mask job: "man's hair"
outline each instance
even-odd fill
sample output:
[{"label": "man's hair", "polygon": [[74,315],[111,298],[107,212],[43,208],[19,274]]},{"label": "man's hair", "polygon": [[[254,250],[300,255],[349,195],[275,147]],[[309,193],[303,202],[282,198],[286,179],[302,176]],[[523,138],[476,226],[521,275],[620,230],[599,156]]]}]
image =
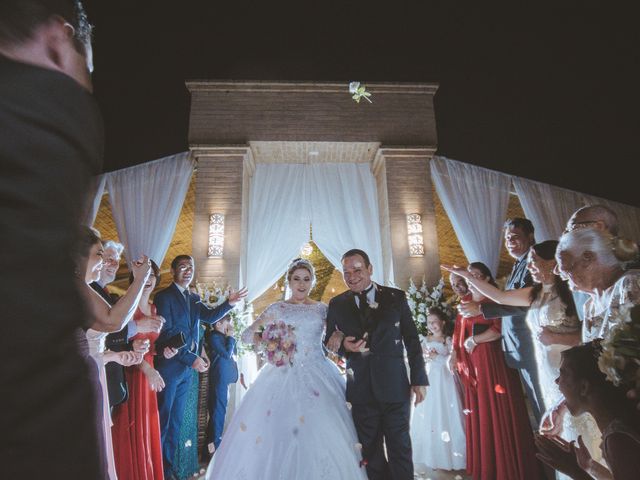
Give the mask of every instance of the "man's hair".
[{"label": "man's hair", "polygon": [[115,250],[119,257],[120,255],[121,257],[123,250],[124,252],[124,247],[121,243],[111,240],[104,242],[103,247],[105,250],[110,248],[111,249]]},{"label": "man's hair", "polygon": [[185,260],[193,260],[193,259],[190,255],[182,254],[177,256],[172,260],[171,265],[171,269],[175,270],[177,267],[180,261]]},{"label": "man's hair", "polygon": [[513,228],[518,228],[522,230],[525,234],[530,235],[528,234],[534,235],[535,231],[534,232],[534,227],[532,223],[529,219],[518,217],[514,217],[516,218],[507,219],[504,225],[504,229]]},{"label": "man's hair", "polygon": [[591,220],[603,222],[607,230],[613,235],[618,235],[619,231],[619,221],[616,212],[604,205],[596,204],[580,208],[574,214],[574,215],[578,214]]},{"label": "man's hair", "polygon": [[343,262],[347,257],[351,257],[356,255],[360,255],[363,259],[365,263],[365,267],[367,268],[371,265],[369,257],[367,253],[360,249],[351,249],[346,252],[343,255],[341,259]]},{"label": "man's hair", "polygon": [[59,16],[72,26],[75,32],[74,37],[76,46],[80,51],[84,51],[86,45],[90,43],[92,27],[89,23],[84,8],[79,0],[0,0],[0,45],[13,45],[23,43],[31,39],[35,30],[54,16]]}]

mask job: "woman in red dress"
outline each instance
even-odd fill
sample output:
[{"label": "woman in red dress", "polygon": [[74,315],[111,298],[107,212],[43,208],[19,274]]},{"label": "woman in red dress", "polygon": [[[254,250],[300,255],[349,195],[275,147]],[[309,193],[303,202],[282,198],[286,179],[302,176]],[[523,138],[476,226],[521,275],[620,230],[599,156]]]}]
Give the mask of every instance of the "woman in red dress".
[{"label": "woman in red dress", "polygon": [[[542,478],[540,469],[535,457],[534,438],[530,425],[519,378],[516,371],[507,367],[501,347],[501,319],[485,319],[482,315],[464,318],[460,314],[457,319],[460,324],[459,333],[454,340],[458,370],[465,389],[465,403],[467,450],[467,472],[475,480],[525,480]],[[474,262],[467,268],[473,276],[495,283],[488,268],[480,262]],[[470,285],[471,296],[474,301],[482,302],[487,300]],[[461,302],[469,301],[468,297]]]},{"label": "woman in red dress", "polygon": [[[123,480],[164,480],[158,410],[156,393],[164,388],[164,381],[154,366],[155,342],[159,334],[160,333],[137,333],[132,340],[142,339],[150,342],[150,348],[139,366],[125,368],[125,375],[129,393],[129,399],[114,410],[112,433],[115,460],[118,477]],[[138,322],[144,318],[157,316],[155,306],[149,302],[150,294],[160,280],[159,267],[151,260],[153,272],[143,290],[138,308],[132,320]],[[164,351],[165,356],[172,356],[173,351]]]}]

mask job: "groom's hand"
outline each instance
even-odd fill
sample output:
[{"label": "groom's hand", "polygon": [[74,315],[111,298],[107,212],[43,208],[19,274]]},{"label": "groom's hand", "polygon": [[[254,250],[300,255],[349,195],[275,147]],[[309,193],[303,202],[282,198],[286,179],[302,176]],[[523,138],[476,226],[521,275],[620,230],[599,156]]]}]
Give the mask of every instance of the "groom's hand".
[{"label": "groom's hand", "polygon": [[362,353],[370,351],[366,346],[366,338],[359,339],[361,340],[356,340],[354,336],[349,336],[344,338],[343,345],[346,351],[354,353]]},{"label": "groom's hand", "polygon": [[415,396],[415,401],[414,406],[416,406],[424,400],[426,395],[426,386],[411,386],[411,390],[412,392]]}]

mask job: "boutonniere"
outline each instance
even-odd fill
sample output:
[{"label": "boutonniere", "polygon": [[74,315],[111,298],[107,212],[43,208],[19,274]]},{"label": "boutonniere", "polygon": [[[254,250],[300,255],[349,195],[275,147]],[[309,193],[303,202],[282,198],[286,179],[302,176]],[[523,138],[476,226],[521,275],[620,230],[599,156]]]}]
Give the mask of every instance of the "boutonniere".
[{"label": "boutonniere", "polygon": [[370,308],[375,310],[376,309],[380,306],[379,305],[377,302],[373,301],[369,303],[369,306]]}]

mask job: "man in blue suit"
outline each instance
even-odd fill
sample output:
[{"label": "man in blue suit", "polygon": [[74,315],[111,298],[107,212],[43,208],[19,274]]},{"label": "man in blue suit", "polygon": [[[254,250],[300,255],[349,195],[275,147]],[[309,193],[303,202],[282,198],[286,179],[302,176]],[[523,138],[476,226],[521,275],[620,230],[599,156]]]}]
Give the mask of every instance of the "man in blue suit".
[{"label": "man in blue suit", "polygon": [[231,293],[226,301],[217,307],[212,309],[203,304],[198,295],[189,291],[189,286],[194,276],[195,268],[193,258],[187,255],[179,255],[171,262],[171,271],[174,283],[156,295],[154,301],[158,312],[165,320],[164,327],[156,343],[158,352],[164,350],[165,342],[181,332],[184,336],[185,344],[176,355],[168,359],[161,355],[156,357],[156,367],[164,380],[166,386],[158,395],[158,403],[165,479],[172,480],[177,478],[172,465],[179,437],[181,420],[184,414],[185,404],[192,377],[190,373],[191,368],[204,373],[208,368],[207,362],[198,355],[200,328],[200,322],[212,324],[224,317],[240,299],[247,295],[245,289]]},{"label": "man in blue suit", "polygon": [[238,382],[238,370],[235,358],[236,353],[236,340],[233,336],[233,329],[230,316],[228,315],[213,325],[213,329],[207,334],[205,343],[211,364],[209,375],[209,389],[208,402],[209,418],[207,430],[207,443],[210,454],[219,448],[221,442],[228,401],[229,385]]},{"label": "man in blue suit", "polygon": [[[533,414],[538,425],[541,420],[545,408],[538,378],[538,372],[531,331],[526,321],[526,315],[528,307],[507,306],[494,303],[479,304],[475,302],[468,302],[459,307],[464,314],[474,316],[482,313],[485,318],[493,318],[502,317],[502,343],[507,365],[518,370],[522,381],[531,404]],[[505,290],[519,289],[533,285],[533,281],[527,267],[527,258],[530,248],[535,244],[534,227],[530,220],[523,218],[513,218],[506,221],[504,228],[504,239],[506,249],[515,262],[505,284]]]}]

